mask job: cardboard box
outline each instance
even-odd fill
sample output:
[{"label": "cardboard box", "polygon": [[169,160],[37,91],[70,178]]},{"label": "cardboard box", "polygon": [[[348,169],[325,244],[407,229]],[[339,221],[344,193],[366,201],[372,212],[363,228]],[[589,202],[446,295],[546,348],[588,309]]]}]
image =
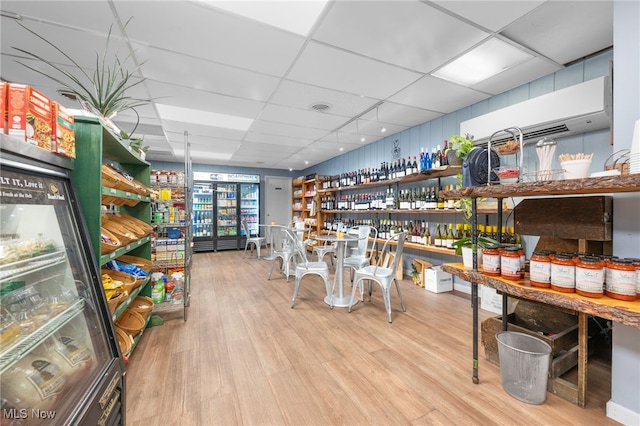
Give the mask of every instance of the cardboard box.
[{"label": "cardboard box", "polygon": [[52,109],[51,100],[30,86],[18,84],[10,83],[8,89],[7,114],[7,122],[8,134],[21,140],[35,145],[52,152]]},{"label": "cardboard box", "polygon": [[0,81],[0,133],[7,133],[7,91],[8,83],[4,82],[5,81]]},{"label": "cardboard box", "polygon": [[52,102],[53,111],[52,116],[52,151],[61,155],[72,158],[76,158],[75,146],[74,116],[63,106],[56,102]]},{"label": "cardboard box", "polygon": [[453,279],[451,274],[441,270],[440,266],[434,266],[434,267],[424,269],[424,275],[425,289],[432,292],[437,293],[448,292],[453,290]]},{"label": "cardboard box", "polygon": [[[481,303],[480,305],[481,309],[489,311],[498,314],[502,314],[502,294],[498,294],[496,290],[490,287],[480,285],[480,293]],[[514,312],[517,300],[509,297],[508,300],[508,315]]]}]

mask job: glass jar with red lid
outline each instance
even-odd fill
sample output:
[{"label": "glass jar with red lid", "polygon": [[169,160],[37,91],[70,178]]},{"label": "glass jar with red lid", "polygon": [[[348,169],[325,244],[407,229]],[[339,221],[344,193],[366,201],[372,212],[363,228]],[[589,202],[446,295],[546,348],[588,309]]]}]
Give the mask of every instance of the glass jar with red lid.
[{"label": "glass jar with red lid", "polygon": [[508,246],[503,248],[501,255],[500,272],[501,277],[506,279],[513,280],[518,280],[521,278],[520,269],[521,265],[520,256],[520,248],[516,246]]},{"label": "glass jar with red lid", "polygon": [[544,250],[534,251],[531,257],[529,266],[530,274],[530,285],[534,287],[546,288],[550,288],[551,270],[551,252]]},{"label": "glass jar with red lid", "polygon": [[560,253],[555,255],[551,265],[551,274],[550,285],[552,289],[560,292],[575,293],[575,268],[574,255],[570,253]]},{"label": "glass jar with red lid", "polygon": [[592,256],[580,256],[575,267],[575,292],[581,295],[588,297],[599,298],[603,296],[604,292],[604,267],[602,262],[598,257]]},{"label": "glass jar with red lid", "polygon": [[606,295],[613,298],[623,300],[636,300],[636,269],[631,259],[611,259],[611,260],[608,266],[608,272],[606,288]]},{"label": "glass jar with red lid", "polygon": [[499,246],[495,245],[489,245],[483,249],[483,267],[483,274],[487,275],[496,276],[501,276],[501,255],[500,251]]}]

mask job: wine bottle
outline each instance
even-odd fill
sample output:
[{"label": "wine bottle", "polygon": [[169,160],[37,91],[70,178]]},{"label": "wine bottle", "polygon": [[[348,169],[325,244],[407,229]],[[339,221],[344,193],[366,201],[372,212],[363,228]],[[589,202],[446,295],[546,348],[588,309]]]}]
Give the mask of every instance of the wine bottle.
[{"label": "wine bottle", "polygon": [[434,242],[436,247],[442,247],[442,235],[440,225],[440,223],[438,223],[436,227],[436,232]]}]

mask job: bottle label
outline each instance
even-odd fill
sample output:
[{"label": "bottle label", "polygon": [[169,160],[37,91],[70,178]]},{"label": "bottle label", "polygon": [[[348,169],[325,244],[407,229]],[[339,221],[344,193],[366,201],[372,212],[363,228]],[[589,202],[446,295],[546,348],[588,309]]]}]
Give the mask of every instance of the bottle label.
[{"label": "bottle label", "polygon": [[575,267],[566,265],[552,264],[551,267],[551,284],[558,287],[571,288],[575,288]]},{"label": "bottle label", "polygon": [[483,265],[483,271],[488,272],[500,273],[501,267],[501,258],[499,254],[495,254],[495,255],[483,253],[482,259]]},{"label": "bottle label", "polygon": [[601,269],[590,269],[579,267],[577,266],[575,270],[575,277],[576,289],[586,292],[593,293],[602,293],[603,289],[604,275],[604,271]]},{"label": "bottle label", "polygon": [[541,283],[550,283],[551,271],[551,262],[530,261],[530,280]]},{"label": "bottle label", "polygon": [[606,286],[607,291],[610,292],[625,295],[634,295],[636,291],[635,271],[616,270],[608,267],[607,283]]},{"label": "bottle label", "polygon": [[500,266],[502,274],[506,275],[515,276],[519,275],[520,267],[520,262],[519,255],[517,258],[513,257],[507,257],[503,256],[501,259],[501,264]]}]

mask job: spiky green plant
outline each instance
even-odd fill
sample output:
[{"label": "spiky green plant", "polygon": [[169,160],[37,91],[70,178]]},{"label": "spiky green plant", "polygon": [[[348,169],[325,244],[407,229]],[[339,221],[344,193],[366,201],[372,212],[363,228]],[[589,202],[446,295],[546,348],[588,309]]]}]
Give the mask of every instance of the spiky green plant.
[{"label": "spiky green plant", "polygon": [[[111,63],[107,60],[113,25],[110,26],[106,40],[105,49],[102,54],[96,52],[95,70],[91,73],[87,71],[75,61],[63,50],[31,29],[20,23],[19,24],[26,30],[50,46],[62,55],[73,65],[77,75],[65,69],[54,61],[18,47],[12,47],[19,52],[46,65],[48,69],[44,71],[21,61],[16,61],[29,69],[52,80],[62,86],[62,88],[76,96],[79,101],[88,104],[105,118],[110,118],[119,112],[148,104],[151,99],[136,99],[126,95],[130,89],[142,83],[145,79],[134,79],[134,75],[145,62],[135,66],[131,72],[125,67],[129,61],[133,62],[132,52],[128,54],[123,61],[116,53]],[[131,20],[131,18],[124,24],[125,29]],[[82,83],[85,78],[90,84]]]}]

